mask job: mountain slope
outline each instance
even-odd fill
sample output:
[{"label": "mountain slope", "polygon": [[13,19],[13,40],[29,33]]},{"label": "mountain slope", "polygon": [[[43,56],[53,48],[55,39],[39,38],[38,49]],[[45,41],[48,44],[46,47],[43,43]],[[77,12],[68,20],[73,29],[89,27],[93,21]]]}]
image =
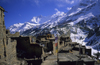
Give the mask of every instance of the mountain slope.
[{"label": "mountain slope", "polygon": [[8,28],[11,32],[12,33],[18,32],[22,33],[22,32],[27,30],[31,28],[33,28],[40,25],[41,24],[45,21],[46,21],[51,18],[49,16],[47,17],[40,15],[41,16],[36,16],[31,19],[30,21],[23,23],[18,23],[13,25]]},{"label": "mountain slope", "polygon": [[[63,13],[60,15],[58,15],[53,18],[52,18],[39,26],[40,29],[42,30],[46,28],[49,29],[51,29],[56,26],[60,24],[63,24],[61,26],[67,25],[68,23],[73,26],[74,25],[78,24],[80,21],[81,25],[83,22],[83,24],[87,24],[87,26],[90,30],[91,27],[91,29],[95,27],[91,26],[95,24],[100,25],[99,23],[100,22],[96,20],[98,19],[100,12],[99,13],[100,9],[99,5],[100,5],[97,1],[92,0],[87,2],[87,0],[84,0],[80,2],[75,6],[73,7],[72,8],[68,13]],[[92,20],[90,19],[96,19],[93,21],[89,21],[87,20]],[[33,27],[32,29],[34,30]]]}]

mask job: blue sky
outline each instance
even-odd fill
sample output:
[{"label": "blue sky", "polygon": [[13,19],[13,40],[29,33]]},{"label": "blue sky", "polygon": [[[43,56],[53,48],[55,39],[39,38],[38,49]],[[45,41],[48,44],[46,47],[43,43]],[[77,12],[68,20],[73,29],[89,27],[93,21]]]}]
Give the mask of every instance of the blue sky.
[{"label": "blue sky", "polygon": [[47,16],[52,15],[56,13],[55,9],[58,9],[59,11],[68,12],[66,11],[71,10],[69,9],[79,1],[77,0],[0,0],[0,6],[2,6],[5,10],[6,11],[9,13],[7,13],[5,12],[5,22],[6,28],[7,28],[12,25],[16,23],[22,23],[26,22],[30,20],[35,16],[40,16],[38,15]]}]

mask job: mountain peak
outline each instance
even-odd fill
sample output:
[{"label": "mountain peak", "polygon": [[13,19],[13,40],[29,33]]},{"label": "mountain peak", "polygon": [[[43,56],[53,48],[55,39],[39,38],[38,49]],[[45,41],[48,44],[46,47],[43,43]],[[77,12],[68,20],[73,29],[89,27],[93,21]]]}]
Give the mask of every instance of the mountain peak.
[{"label": "mountain peak", "polygon": [[41,18],[37,17],[33,17],[31,20],[31,22],[38,23],[39,23],[39,22]]},{"label": "mountain peak", "polygon": [[55,17],[64,15],[64,12],[62,12],[57,9],[55,9],[56,13],[51,16],[51,18],[55,18]]}]

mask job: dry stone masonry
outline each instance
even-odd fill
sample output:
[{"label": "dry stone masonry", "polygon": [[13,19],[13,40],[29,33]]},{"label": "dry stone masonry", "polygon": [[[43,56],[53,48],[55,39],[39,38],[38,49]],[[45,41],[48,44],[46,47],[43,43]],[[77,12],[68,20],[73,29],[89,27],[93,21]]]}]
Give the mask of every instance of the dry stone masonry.
[{"label": "dry stone masonry", "polygon": [[4,22],[4,14],[5,10],[0,6],[0,65],[18,65],[21,63],[17,60],[16,53],[16,44],[17,44],[16,40],[10,38],[13,37],[18,37],[20,34],[18,32],[14,34],[10,34],[9,30],[6,30],[6,28]]}]

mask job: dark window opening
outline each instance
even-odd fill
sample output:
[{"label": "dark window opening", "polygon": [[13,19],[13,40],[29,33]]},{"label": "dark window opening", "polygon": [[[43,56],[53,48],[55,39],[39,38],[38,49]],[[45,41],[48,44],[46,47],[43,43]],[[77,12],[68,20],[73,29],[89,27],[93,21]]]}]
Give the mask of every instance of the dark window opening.
[{"label": "dark window opening", "polygon": [[69,37],[66,38],[69,39]]},{"label": "dark window opening", "polygon": [[1,56],[0,54],[0,58],[1,60]]},{"label": "dark window opening", "polygon": [[13,40],[15,39],[11,39],[11,42],[15,41]]},{"label": "dark window opening", "polygon": [[4,55],[6,58],[6,51],[4,51]]},{"label": "dark window opening", "polygon": [[1,18],[2,16],[2,10],[1,12]]},{"label": "dark window opening", "polygon": [[8,45],[8,38],[5,40],[7,40],[6,44]]},{"label": "dark window opening", "polygon": [[31,42],[34,42],[34,38],[31,38]]},{"label": "dark window opening", "polygon": [[5,25],[4,21],[3,20],[3,25]]}]

